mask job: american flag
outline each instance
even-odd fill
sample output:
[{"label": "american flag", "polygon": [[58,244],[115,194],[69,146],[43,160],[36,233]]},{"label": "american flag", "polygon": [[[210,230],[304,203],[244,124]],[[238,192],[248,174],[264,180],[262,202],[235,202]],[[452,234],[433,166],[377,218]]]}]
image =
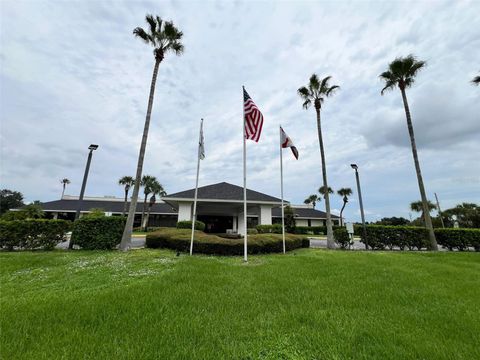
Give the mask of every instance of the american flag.
[{"label": "american flag", "polygon": [[261,133],[263,124],[263,116],[249,95],[243,87],[244,101],[244,105],[245,127],[245,135],[246,139],[250,139],[258,143]]}]

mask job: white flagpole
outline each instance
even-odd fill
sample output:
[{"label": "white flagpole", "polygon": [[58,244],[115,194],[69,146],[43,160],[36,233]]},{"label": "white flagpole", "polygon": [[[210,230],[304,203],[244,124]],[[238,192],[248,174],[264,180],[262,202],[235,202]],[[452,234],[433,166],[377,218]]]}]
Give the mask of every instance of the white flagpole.
[{"label": "white flagpole", "polygon": [[193,248],[194,234],[196,218],[197,197],[198,193],[198,184],[199,174],[200,162],[200,158],[202,135],[203,123],[203,119],[201,119],[200,129],[199,136],[199,142],[198,149],[197,164],[196,183],[194,199],[193,213],[192,222],[191,241],[190,246],[190,255],[194,254],[193,253]]},{"label": "white flagpole", "polygon": [[[246,186],[246,132],[245,125],[246,127],[245,120],[245,109],[243,93],[242,91],[243,120],[243,174],[244,196],[244,261],[246,262],[248,261],[247,250],[247,207]],[[244,86],[243,89],[244,91]]]},{"label": "white flagpole", "polygon": [[280,152],[280,162],[281,182],[281,206],[282,226],[282,233],[283,249],[283,253],[285,254],[286,253],[285,240],[285,234],[284,213],[284,205],[283,184],[283,161],[282,140],[282,130],[280,125],[279,129],[280,135],[279,143],[280,142],[279,146]]}]

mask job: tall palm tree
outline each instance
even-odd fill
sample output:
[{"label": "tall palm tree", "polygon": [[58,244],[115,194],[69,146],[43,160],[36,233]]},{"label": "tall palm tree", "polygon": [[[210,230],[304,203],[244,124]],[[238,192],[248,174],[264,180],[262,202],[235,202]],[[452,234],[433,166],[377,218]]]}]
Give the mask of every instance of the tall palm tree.
[{"label": "tall palm tree", "polygon": [[[316,111],[317,119],[317,127],[320,151],[321,155],[321,160],[323,183],[324,188],[328,188],[325,156],[321,125],[320,111],[325,98],[334,94],[335,90],[339,89],[339,86],[334,85],[332,86],[329,85],[330,75],[320,81],[317,75],[313,74],[309,80],[309,84],[305,87],[301,87],[297,91],[303,102],[303,108],[308,109],[313,104]],[[327,227],[327,248],[335,248],[335,244],[333,236],[333,231],[331,217],[329,196],[328,191],[325,195],[325,204],[327,219],[326,223]]]},{"label": "tall palm tree", "polygon": [[158,16],[146,15],[146,21],[148,25],[148,30],[138,27],[133,30],[134,35],[144,41],[147,45],[151,45],[154,49],[153,51],[155,62],[151,83],[147,111],[139,155],[131,204],[120,247],[124,251],[128,250],[131,239],[137,201],[141,181],[143,164],[145,153],[151,114],[153,104],[156,80],[159,66],[167,53],[172,52],[178,56],[183,52],[184,48],[181,42],[183,33],[177,29],[173,23],[169,21],[164,21]]},{"label": "tall palm tree", "polygon": [[63,186],[61,198],[63,198],[65,191],[67,185],[71,183],[71,181],[67,178],[63,178],[60,182]]},{"label": "tall palm tree", "polygon": [[471,82],[475,85],[478,85],[476,86],[480,85],[480,75],[478,75],[474,77]]},{"label": "tall palm tree", "polygon": [[321,199],[321,198],[316,195],[317,194],[313,194],[304,200],[304,204],[312,204],[313,208],[314,209],[315,209],[316,203],[322,200]]},{"label": "tall palm tree", "polygon": [[[421,213],[421,217],[425,222],[425,214],[422,201],[416,201],[411,203],[410,204],[410,210],[412,211]],[[438,207],[429,200],[427,200],[428,212],[429,213],[433,210],[437,208]]]},{"label": "tall palm tree", "polygon": [[425,225],[428,230],[430,243],[429,250],[437,250],[438,248],[430,215],[428,209],[428,204],[424,185],[419,162],[411,117],[405,89],[413,85],[416,75],[427,63],[423,61],[418,61],[412,54],[406,57],[402,58],[397,58],[389,64],[388,70],[381,74],[380,78],[385,81],[385,85],[381,92],[382,96],[388,90],[392,90],[397,86],[400,90],[406,115],[407,124],[418,182],[425,219]]},{"label": "tall palm tree", "polygon": [[150,198],[147,214],[144,220],[143,221],[143,227],[144,231],[147,231],[151,209],[156,202],[156,195],[158,195],[161,197],[166,196],[166,193],[162,185],[157,181],[154,181],[150,186],[150,188],[152,195]]},{"label": "tall palm tree", "polygon": [[144,175],[141,180],[141,184],[144,188],[144,197],[142,215],[141,220],[141,224],[143,224],[144,223],[145,215],[147,207],[147,201],[148,195],[152,193],[155,188],[159,185],[160,185],[156,177],[148,175]]},{"label": "tall palm tree", "polygon": [[342,188],[338,190],[337,193],[339,196],[343,197],[343,205],[340,212],[340,226],[343,226],[343,219],[342,215],[345,207],[348,202],[348,197],[352,195],[352,189],[350,188]]},{"label": "tall palm tree", "polygon": [[129,189],[134,185],[135,181],[133,177],[129,176],[123,176],[123,177],[119,179],[118,184],[124,186],[124,193],[125,191],[124,200],[124,207],[123,211],[122,216],[124,216],[127,210],[128,202],[128,197]]},{"label": "tall palm tree", "polygon": [[[325,188],[326,190],[326,187],[325,186],[321,186],[322,187],[319,187],[318,191],[324,198],[326,194]],[[333,194],[334,192],[334,190],[330,187],[328,187],[328,194]]]}]

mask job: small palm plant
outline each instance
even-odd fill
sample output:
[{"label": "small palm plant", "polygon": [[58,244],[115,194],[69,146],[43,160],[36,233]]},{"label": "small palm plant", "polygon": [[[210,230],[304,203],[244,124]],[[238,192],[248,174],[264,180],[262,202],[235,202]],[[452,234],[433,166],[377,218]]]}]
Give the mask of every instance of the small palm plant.
[{"label": "small palm plant", "polygon": [[412,121],[406,94],[406,89],[412,86],[419,71],[426,66],[426,62],[417,60],[413,55],[409,55],[403,58],[398,58],[389,64],[388,69],[379,76],[385,83],[384,87],[381,91],[382,96],[388,90],[392,90],[397,87],[399,88],[402,96],[406,116],[407,124],[417,177],[421,198],[425,219],[425,225],[428,230],[430,243],[429,250],[437,250],[438,248],[428,207],[428,202],[421,172],[417,151]]},{"label": "small palm plant", "polygon": [[181,41],[183,33],[177,29],[173,23],[169,21],[163,21],[159,16],[147,15],[146,20],[148,27],[147,31],[140,27],[133,29],[133,34],[147,44],[153,47],[153,54],[155,59],[155,63],[150,88],[149,98],[144,128],[139,155],[131,204],[129,211],[127,220],[119,249],[127,251],[130,243],[138,196],[141,183],[142,172],[151,115],[153,104],[156,81],[160,63],[164,60],[165,55],[171,52],[177,55],[183,54],[184,47]]},{"label": "small palm plant", "polygon": [[132,186],[133,186],[135,181],[133,177],[129,176],[123,176],[123,177],[119,179],[118,184],[124,186],[124,207],[122,215],[124,216],[127,211],[128,201],[128,194],[131,187]]},{"label": "small palm plant", "polygon": [[67,185],[71,183],[71,182],[68,178],[64,178],[59,182],[62,184],[63,190],[62,188],[62,193],[61,198],[63,198],[65,191]]},{"label": "small palm plant", "polygon": [[304,200],[304,204],[312,204],[313,208],[314,209],[315,209],[316,203],[320,201],[322,199],[315,194],[313,194]]},{"label": "small palm plant", "polygon": [[342,188],[337,191],[337,194],[342,197],[343,201],[343,204],[340,213],[340,226],[343,226],[343,212],[345,207],[348,202],[348,197],[352,195],[352,189],[350,188]]},{"label": "small palm plant", "polygon": [[[340,87],[336,85],[330,86],[329,82],[331,78],[329,75],[320,81],[317,75],[314,74],[310,77],[308,85],[300,88],[297,91],[303,102],[304,109],[308,109],[313,104],[316,112],[317,128],[320,151],[323,182],[323,187],[328,188],[325,154],[321,126],[321,118],[320,116],[321,108],[325,98],[332,96]],[[325,195],[325,206],[327,219],[326,223],[327,227],[327,247],[331,249],[335,247],[331,217],[329,196],[328,191]]]},{"label": "small palm plant", "polygon": [[166,196],[166,193],[162,185],[157,181],[154,181],[150,186],[150,188],[152,195],[149,202],[147,214],[143,222],[143,227],[144,231],[147,231],[151,210],[153,206],[156,202],[156,195],[160,196],[161,197]]}]

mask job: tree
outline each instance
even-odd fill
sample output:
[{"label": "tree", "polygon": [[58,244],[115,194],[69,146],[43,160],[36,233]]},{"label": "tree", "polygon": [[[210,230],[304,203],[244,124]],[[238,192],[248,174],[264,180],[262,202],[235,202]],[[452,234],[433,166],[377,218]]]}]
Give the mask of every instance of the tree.
[{"label": "tree", "polygon": [[376,222],[375,224],[380,225],[400,226],[404,226],[409,224],[410,222],[409,220],[402,217],[393,217],[387,218],[385,217],[381,219],[382,220]]},{"label": "tree", "polygon": [[67,178],[63,178],[60,182],[62,185],[62,193],[61,198],[63,198],[65,191],[67,185],[71,183],[71,181]]},{"label": "tree", "polygon": [[2,189],[1,191],[0,189],[0,215],[4,214],[6,212],[11,209],[22,208],[20,207],[24,206],[23,199],[23,194],[19,192],[6,189]]},{"label": "tree", "polygon": [[[321,108],[325,98],[331,96],[340,87],[335,85],[331,86],[328,84],[331,78],[329,75],[320,81],[317,75],[314,74],[310,77],[308,85],[300,88],[297,91],[303,102],[304,109],[308,109],[313,104],[316,111],[317,128],[320,151],[323,182],[323,187],[328,188],[325,153],[321,128],[321,118],[320,116]],[[327,227],[327,248],[335,248],[335,242],[333,236],[333,231],[331,217],[329,196],[328,191],[325,195],[325,204],[327,219],[326,223]]]},{"label": "tree", "polygon": [[145,153],[151,114],[153,104],[156,80],[159,66],[167,53],[172,52],[179,56],[184,50],[181,40],[184,34],[176,28],[172,22],[168,21],[164,21],[158,16],[147,15],[146,20],[148,27],[147,31],[140,27],[134,28],[133,34],[149,45],[153,46],[153,51],[155,63],[150,87],[150,91],[145,122],[138,160],[132,199],[120,247],[120,249],[126,251],[128,249],[131,238],[136,207],[142,175],[143,164]]},{"label": "tree", "polygon": [[141,184],[144,188],[144,196],[143,207],[142,211],[141,224],[145,223],[144,222],[147,206],[147,199],[149,194],[153,192],[153,189],[157,187],[157,185],[160,185],[156,177],[148,175],[144,175],[141,180]]},{"label": "tree", "polygon": [[429,211],[427,199],[419,162],[411,116],[405,90],[409,87],[413,85],[416,76],[421,69],[425,67],[426,62],[417,60],[412,54],[404,58],[397,58],[389,64],[388,70],[382,73],[380,77],[385,83],[384,87],[381,91],[382,96],[388,90],[392,90],[397,86],[400,90],[404,106],[414,162],[421,198],[423,210],[425,218],[425,225],[428,230],[430,243],[429,250],[437,250],[438,248]]},{"label": "tree", "polygon": [[340,226],[343,226],[343,219],[342,217],[343,211],[345,207],[348,202],[348,197],[352,195],[352,191],[351,188],[342,188],[337,191],[337,194],[342,197],[343,201],[343,205],[340,212]]},{"label": "tree", "polygon": [[157,181],[156,181],[150,185],[150,188],[152,195],[150,199],[147,214],[144,220],[143,221],[143,227],[144,231],[147,231],[151,209],[156,202],[156,195],[158,195],[161,197],[165,196],[166,194],[162,185]]},{"label": "tree", "polygon": [[119,179],[118,184],[124,186],[124,208],[122,214],[124,217],[127,210],[128,202],[128,197],[129,189],[134,185],[135,181],[133,177],[129,176],[123,176],[123,177]]},{"label": "tree", "polygon": [[[424,211],[423,202],[421,201],[416,201],[411,203],[410,204],[410,210],[412,211],[421,213],[421,218],[425,225],[425,215]],[[438,207],[429,200],[427,200],[428,212],[429,213],[433,210],[437,208]]]},{"label": "tree", "polygon": [[478,85],[476,86],[480,85],[480,75],[478,75],[474,77],[471,82],[475,85]]},{"label": "tree", "polygon": [[[321,186],[320,188],[319,186],[318,192],[325,198],[326,193],[325,188],[325,186]],[[328,194],[333,194],[334,192],[334,190],[330,187],[328,187]]]},{"label": "tree", "polygon": [[312,204],[313,208],[314,209],[315,209],[316,203],[322,200],[321,199],[321,198],[314,194],[313,194],[304,200],[304,204]]},{"label": "tree", "polygon": [[452,217],[454,214],[456,217],[460,227],[465,228],[480,228],[480,206],[474,203],[464,203],[456,205],[454,208],[452,208],[442,211],[442,214],[444,217],[448,226],[453,227],[454,221]]},{"label": "tree", "polygon": [[287,205],[284,210],[284,222],[285,228],[287,232],[293,232],[296,226],[295,215],[293,209],[289,206]]}]

